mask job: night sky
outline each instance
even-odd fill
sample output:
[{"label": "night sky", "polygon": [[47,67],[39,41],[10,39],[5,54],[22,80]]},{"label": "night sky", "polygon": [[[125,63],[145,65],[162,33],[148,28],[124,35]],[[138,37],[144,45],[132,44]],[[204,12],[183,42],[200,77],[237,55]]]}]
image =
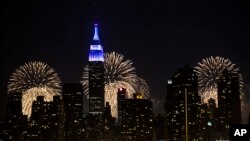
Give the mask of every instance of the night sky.
[{"label": "night sky", "polygon": [[[137,74],[145,79],[148,83],[151,89],[151,97],[155,103],[154,113],[163,112],[163,104],[165,100],[166,92],[166,82],[177,69],[186,65],[194,66],[204,58],[212,56],[220,56],[228,58],[239,67],[246,83],[250,83],[250,48],[250,35],[249,4],[239,1],[209,1],[163,0],[129,0],[123,1],[111,0],[93,1],[89,0],[83,1],[75,0],[77,1],[24,0],[17,2],[7,1],[1,1],[1,36],[0,59],[1,63],[0,72],[0,103],[1,111],[5,110],[6,97],[5,93],[9,76],[14,72],[17,67],[24,64],[24,62],[38,60],[46,63],[57,71],[63,83],[72,82],[80,82],[83,71],[83,67],[87,64],[89,45],[93,35],[93,23],[96,15],[100,26],[100,38],[105,52],[115,51],[124,55],[126,59],[131,59],[136,67]],[[0,112],[2,118],[4,112]]]}]

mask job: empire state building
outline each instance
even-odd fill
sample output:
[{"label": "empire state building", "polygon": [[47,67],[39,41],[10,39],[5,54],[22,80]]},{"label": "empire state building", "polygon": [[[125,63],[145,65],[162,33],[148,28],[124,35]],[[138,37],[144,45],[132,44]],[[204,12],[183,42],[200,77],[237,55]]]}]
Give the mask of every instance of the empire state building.
[{"label": "empire state building", "polygon": [[102,45],[101,45],[98,33],[98,24],[94,24],[94,36],[92,41],[90,45],[89,58],[89,112],[93,114],[99,114],[103,112],[104,104],[104,54]]}]

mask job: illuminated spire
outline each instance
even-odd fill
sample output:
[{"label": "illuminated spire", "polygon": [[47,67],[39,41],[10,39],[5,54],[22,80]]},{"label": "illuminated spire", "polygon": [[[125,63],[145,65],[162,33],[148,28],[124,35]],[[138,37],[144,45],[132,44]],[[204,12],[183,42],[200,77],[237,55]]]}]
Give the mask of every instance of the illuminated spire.
[{"label": "illuminated spire", "polygon": [[93,40],[98,41],[99,41],[98,28],[98,24],[94,24],[94,35]]},{"label": "illuminated spire", "polygon": [[98,24],[94,24],[94,34],[92,42],[90,46],[89,57],[89,61],[100,61],[104,62],[104,57],[103,48],[100,42],[98,32]]}]

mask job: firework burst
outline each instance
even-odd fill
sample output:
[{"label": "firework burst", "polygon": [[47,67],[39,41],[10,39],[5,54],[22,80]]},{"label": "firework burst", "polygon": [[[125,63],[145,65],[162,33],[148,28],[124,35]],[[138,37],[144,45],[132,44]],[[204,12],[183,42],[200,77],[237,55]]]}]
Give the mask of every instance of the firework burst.
[{"label": "firework burst", "polygon": [[216,56],[217,57],[212,57],[204,59],[200,62],[198,63],[196,67],[194,67],[198,75],[198,81],[199,85],[198,90],[199,90],[199,94],[201,97],[203,102],[206,103],[208,102],[208,99],[212,98],[216,100],[216,104],[218,104],[217,95],[217,84],[216,79],[221,72],[225,69],[227,69],[230,73],[234,73],[239,74],[239,78],[241,95],[242,97],[243,80],[242,76],[239,72],[239,68],[237,68],[235,64],[234,64],[228,59],[226,59],[222,57]]},{"label": "firework burst", "polygon": [[24,115],[28,115],[30,118],[32,109],[31,109],[33,101],[36,100],[37,95],[38,96],[44,96],[45,101],[52,101],[54,95],[59,95],[61,90],[60,81],[60,80],[57,73],[51,68],[47,65],[41,62],[28,62],[21,66],[16,69],[16,70],[11,76],[8,83],[8,93],[14,92],[18,92],[22,93],[22,111]]},{"label": "firework burst", "polygon": [[[105,101],[109,102],[111,106],[111,110],[112,116],[117,117],[117,92],[118,88],[126,88],[127,93],[127,97],[130,98],[133,96],[133,93],[138,92],[142,93],[146,98],[149,97],[149,88],[145,80],[137,76],[131,60],[125,60],[123,55],[119,54],[115,52],[110,52],[112,53],[106,53],[104,57],[104,66],[105,72],[104,70],[105,84]],[[84,94],[88,95],[88,91],[89,84],[88,80],[89,74],[89,70],[88,65],[84,67],[84,72],[82,77],[82,81]]]}]

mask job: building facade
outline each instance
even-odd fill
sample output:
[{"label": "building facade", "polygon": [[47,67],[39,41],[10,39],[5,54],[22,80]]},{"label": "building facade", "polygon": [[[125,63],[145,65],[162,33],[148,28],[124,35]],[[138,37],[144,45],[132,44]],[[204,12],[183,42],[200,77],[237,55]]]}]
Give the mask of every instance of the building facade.
[{"label": "building facade", "polygon": [[139,94],[135,94],[138,96],[134,96],[134,99],[125,99],[122,103],[122,112],[121,135],[121,139],[127,141],[143,141],[147,140],[148,141],[152,141],[153,139],[153,110],[152,101],[151,101],[147,99],[142,99],[142,96],[139,96]]},{"label": "building facade", "polygon": [[3,130],[4,130],[2,134],[3,134],[3,140],[24,140],[25,138],[25,132],[27,128],[27,116],[23,115],[22,110],[22,93],[17,92],[13,92],[8,94],[7,113],[6,112],[5,126]]},{"label": "building facade", "polygon": [[53,96],[53,100],[54,101],[50,102],[45,101],[43,96],[38,96],[36,101],[33,102],[32,107],[32,113],[29,122],[29,124],[27,132],[27,136],[26,140],[61,140],[63,137],[63,118],[61,98],[60,96]]},{"label": "building facade", "polygon": [[226,70],[224,70],[219,76],[217,80],[218,90],[218,118],[219,116],[218,123],[218,131],[220,139],[229,139],[229,132],[230,124],[241,124],[241,102],[240,97],[239,78],[239,74],[230,73]]},{"label": "building facade", "polygon": [[122,116],[121,117],[122,113],[122,104],[123,102],[126,98],[126,93],[127,93],[125,88],[119,88],[117,92],[117,109],[118,113],[117,111],[118,114],[117,119],[117,123],[120,125],[121,124]]},{"label": "building facade", "polygon": [[82,85],[79,83],[69,83],[63,85],[63,95],[64,115],[64,119],[65,139],[68,140],[78,140],[82,138],[83,135],[84,137],[83,116],[83,96]]},{"label": "building facade", "polygon": [[194,69],[187,66],[180,69],[170,78],[172,79],[168,81],[167,92],[165,107],[166,129],[166,139],[170,141],[179,140],[187,141],[190,140],[198,140],[201,138],[200,127],[200,104],[201,100],[198,94],[198,79],[196,73],[192,70]]},{"label": "building facade", "polygon": [[94,24],[94,36],[92,42],[90,46],[89,57],[89,113],[94,114],[100,114],[103,112],[104,104],[104,54],[102,45],[101,45],[98,33],[98,24]]}]

